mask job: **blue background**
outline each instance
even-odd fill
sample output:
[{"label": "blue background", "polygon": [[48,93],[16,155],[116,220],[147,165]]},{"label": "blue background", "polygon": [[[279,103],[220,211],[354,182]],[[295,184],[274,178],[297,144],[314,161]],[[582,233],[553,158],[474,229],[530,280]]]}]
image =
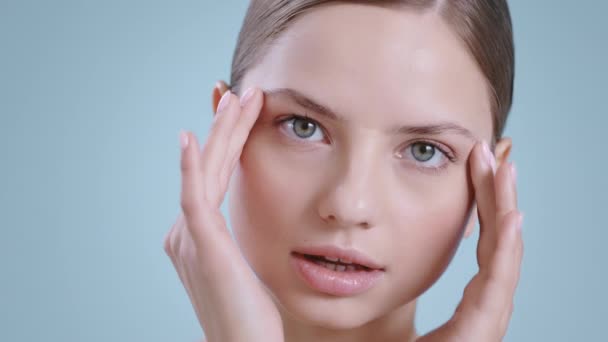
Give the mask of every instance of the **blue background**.
[{"label": "blue background", "polygon": [[[186,293],[161,245],[179,210],[178,129],[192,129],[204,140],[212,118],[210,94],[216,79],[228,79],[232,54],[247,1],[60,1],[0,0],[0,341],[194,341],[203,336]],[[514,23],[517,59],[515,101],[506,133],[514,138],[521,208],[524,212],[525,257],[512,320],[506,341],[604,341],[608,313],[607,279],[608,243],[606,152],[608,53],[606,1],[515,1],[510,2]],[[449,318],[475,268],[476,235],[464,242],[446,274],[421,300],[417,326],[424,333]]]}]

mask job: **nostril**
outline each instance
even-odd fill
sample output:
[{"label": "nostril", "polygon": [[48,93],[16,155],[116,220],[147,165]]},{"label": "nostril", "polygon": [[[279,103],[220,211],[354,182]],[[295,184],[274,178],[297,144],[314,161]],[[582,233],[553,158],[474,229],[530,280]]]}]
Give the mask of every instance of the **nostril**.
[{"label": "nostril", "polygon": [[[334,215],[328,215],[324,220],[325,222],[332,223],[332,222],[335,223],[338,221]],[[366,221],[362,222],[361,222],[357,225],[364,229],[368,229],[372,226],[371,225],[369,222]]]}]

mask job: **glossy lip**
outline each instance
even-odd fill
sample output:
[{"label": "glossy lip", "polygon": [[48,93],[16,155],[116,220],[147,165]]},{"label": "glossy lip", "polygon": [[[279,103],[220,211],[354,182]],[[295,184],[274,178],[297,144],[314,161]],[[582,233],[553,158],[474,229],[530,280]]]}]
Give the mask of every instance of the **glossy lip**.
[{"label": "glossy lip", "polygon": [[338,258],[342,260],[361,265],[374,270],[384,271],[385,269],[382,265],[365,254],[355,249],[349,248],[348,249],[330,245],[323,246],[313,246],[298,248],[293,251],[294,253],[301,254],[305,254],[317,256],[323,256],[333,258]]},{"label": "glossy lip", "polygon": [[[370,268],[366,270],[342,271],[333,270],[321,265],[300,253],[292,252],[290,258],[290,263],[298,276],[312,289],[323,294],[342,297],[347,297],[361,294],[375,287],[382,278],[385,273],[383,270]],[[339,255],[353,257],[353,253],[342,254],[330,253],[335,259]]]}]

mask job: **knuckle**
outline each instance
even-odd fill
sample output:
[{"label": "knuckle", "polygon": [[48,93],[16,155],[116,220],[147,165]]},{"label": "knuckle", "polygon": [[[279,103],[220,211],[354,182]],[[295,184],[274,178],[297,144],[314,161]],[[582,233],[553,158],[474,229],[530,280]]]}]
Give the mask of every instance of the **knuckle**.
[{"label": "knuckle", "polygon": [[168,255],[172,255],[171,241],[170,236],[171,238],[171,233],[170,233],[166,235],[163,242],[163,248],[166,254]]},{"label": "knuckle", "polygon": [[226,109],[226,112],[220,114],[216,114],[214,117],[209,133],[209,138],[217,136],[218,132],[222,131],[226,121],[227,114],[230,109]]},{"label": "knuckle", "polygon": [[195,262],[197,258],[197,253],[195,248],[189,247],[187,248],[181,248],[179,252],[177,258],[180,262],[180,263],[184,265],[188,265],[194,263],[196,263]]},{"label": "knuckle", "polygon": [[182,172],[183,173],[187,172],[190,168],[190,164],[189,159],[185,153],[182,153],[182,156],[180,162],[180,168]]},{"label": "knuckle", "polygon": [[[498,221],[498,225],[501,237],[505,237],[509,235],[512,227],[518,224],[519,212],[517,209],[513,209],[504,214]],[[502,242],[499,240],[499,244]],[[506,239],[499,239],[504,240]]]},{"label": "knuckle", "polygon": [[519,210],[515,209],[512,209],[505,213],[502,219],[503,223],[503,224],[512,225],[517,224],[518,218],[520,214]]},{"label": "knuckle", "polygon": [[183,211],[186,216],[190,216],[192,213],[194,209],[195,205],[193,202],[194,201],[185,195],[182,195],[180,202],[180,205]]},{"label": "knuckle", "polygon": [[502,278],[499,270],[494,269],[487,272],[485,272],[484,277],[487,288],[490,290],[490,293],[493,293],[500,288],[502,280]]}]

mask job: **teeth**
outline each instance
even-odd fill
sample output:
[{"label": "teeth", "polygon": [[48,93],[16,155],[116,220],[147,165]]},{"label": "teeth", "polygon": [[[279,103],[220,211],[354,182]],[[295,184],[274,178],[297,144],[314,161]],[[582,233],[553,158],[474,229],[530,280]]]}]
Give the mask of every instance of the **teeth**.
[{"label": "teeth", "polygon": [[326,263],[326,267],[332,270],[336,271],[336,269],[338,265],[334,263]]},{"label": "teeth", "polygon": [[331,262],[316,261],[317,264],[326,268],[334,271],[341,272],[350,271],[348,272],[358,271],[359,269],[357,266],[353,265],[346,265],[338,264]]},{"label": "teeth", "polygon": [[313,262],[328,269],[339,272],[348,272],[361,271],[365,271],[365,268],[356,264],[353,264],[351,260],[344,260],[342,259],[323,256],[323,259],[317,259],[313,260]]},{"label": "teeth", "polygon": [[348,259],[342,259],[333,257],[323,256],[324,259],[331,262],[339,262],[345,264],[352,264],[352,261]]}]

